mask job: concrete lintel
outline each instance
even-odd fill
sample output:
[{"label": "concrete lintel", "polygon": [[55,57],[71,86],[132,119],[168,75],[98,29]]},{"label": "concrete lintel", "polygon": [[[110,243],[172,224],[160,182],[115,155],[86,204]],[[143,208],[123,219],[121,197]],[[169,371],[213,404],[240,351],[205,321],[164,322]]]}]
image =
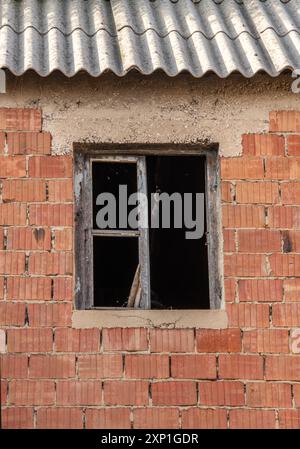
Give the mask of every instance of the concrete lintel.
[{"label": "concrete lintel", "polygon": [[228,327],[228,320],[226,310],[106,310],[78,310],[73,312],[72,321],[73,328],[102,328],[106,327],[110,328],[115,327],[142,327],[179,328],[212,328],[219,329]]}]

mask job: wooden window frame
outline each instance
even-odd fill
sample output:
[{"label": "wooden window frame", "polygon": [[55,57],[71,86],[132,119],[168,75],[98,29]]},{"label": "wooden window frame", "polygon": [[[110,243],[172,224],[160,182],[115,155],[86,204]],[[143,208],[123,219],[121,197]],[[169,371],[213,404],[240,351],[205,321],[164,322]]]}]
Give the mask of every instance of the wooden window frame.
[{"label": "wooden window frame", "polygon": [[[212,144],[207,146],[198,145],[162,144],[149,145],[145,144],[88,144],[74,143],[74,180],[75,202],[75,305],[78,310],[101,309],[102,311],[110,307],[96,307],[92,304],[94,300],[93,289],[92,213],[92,207],[86,207],[92,204],[92,173],[91,166],[93,161],[114,162],[132,162],[137,164],[137,171],[138,191],[147,193],[146,186],[143,181],[146,177],[146,171],[145,156],[204,156],[206,167],[206,193],[208,260],[210,309],[220,309],[222,305],[222,280],[220,244],[221,226],[220,183],[218,150],[217,145]],[[133,232],[139,239],[139,257],[141,264],[141,281],[143,293],[139,310],[147,310],[151,309],[150,298],[150,287],[148,229],[140,229],[136,231],[119,231],[101,230],[96,232],[102,235],[116,235],[125,237]]]}]

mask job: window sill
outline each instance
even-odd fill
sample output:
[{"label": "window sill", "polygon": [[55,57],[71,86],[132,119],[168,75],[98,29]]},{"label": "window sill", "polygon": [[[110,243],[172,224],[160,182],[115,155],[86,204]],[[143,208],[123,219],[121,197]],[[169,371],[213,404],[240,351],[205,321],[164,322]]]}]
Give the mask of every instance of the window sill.
[{"label": "window sill", "polygon": [[222,329],[228,327],[228,320],[226,310],[106,310],[77,310],[73,312],[72,321],[73,328],[100,328],[105,327],[109,328],[116,327],[142,327],[181,328],[199,328]]}]

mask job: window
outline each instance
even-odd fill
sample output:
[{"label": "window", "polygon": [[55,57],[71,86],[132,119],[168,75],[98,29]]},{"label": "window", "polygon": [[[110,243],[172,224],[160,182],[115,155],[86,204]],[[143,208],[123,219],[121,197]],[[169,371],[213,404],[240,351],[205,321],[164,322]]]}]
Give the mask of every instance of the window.
[{"label": "window", "polygon": [[164,147],[148,148],[144,145],[128,148],[121,145],[83,146],[78,144],[75,149],[76,255],[76,305],[78,309],[116,308],[137,309],[215,309],[220,307],[221,297],[219,266],[219,252],[218,161],[216,149]]}]

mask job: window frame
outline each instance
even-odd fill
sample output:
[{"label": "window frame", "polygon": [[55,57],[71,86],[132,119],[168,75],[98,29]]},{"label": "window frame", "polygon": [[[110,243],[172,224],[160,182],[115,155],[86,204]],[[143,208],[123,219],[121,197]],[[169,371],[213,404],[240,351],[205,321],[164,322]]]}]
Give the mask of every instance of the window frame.
[{"label": "window frame", "polygon": [[[147,193],[147,186],[141,181],[146,179],[146,169],[145,156],[204,156],[206,168],[206,191],[205,195],[206,205],[209,287],[210,310],[220,309],[222,305],[222,271],[220,247],[221,223],[220,183],[218,149],[217,145],[213,144],[205,146],[195,144],[191,145],[169,144],[157,144],[153,145],[139,144],[130,145],[124,144],[98,144],[76,143],[74,147],[74,181],[75,203],[75,307],[79,310],[105,310],[109,309],[118,310],[133,310],[125,308],[94,307],[93,303],[94,299],[93,290],[93,271],[92,226],[93,219],[92,196],[92,162],[96,161],[121,162],[132,162],[137,164],[137,174],[138,190]],[[139,308],[135,310],[151,310],[150,295],[150,287],[149,240],[148,229],[139,229],[137,237],[139,238],[139,257],[141,264],[141,281],[144,294]],[[132,231],[120,231],[100,230],[101,235],[113,235],[121,236]]]}]

